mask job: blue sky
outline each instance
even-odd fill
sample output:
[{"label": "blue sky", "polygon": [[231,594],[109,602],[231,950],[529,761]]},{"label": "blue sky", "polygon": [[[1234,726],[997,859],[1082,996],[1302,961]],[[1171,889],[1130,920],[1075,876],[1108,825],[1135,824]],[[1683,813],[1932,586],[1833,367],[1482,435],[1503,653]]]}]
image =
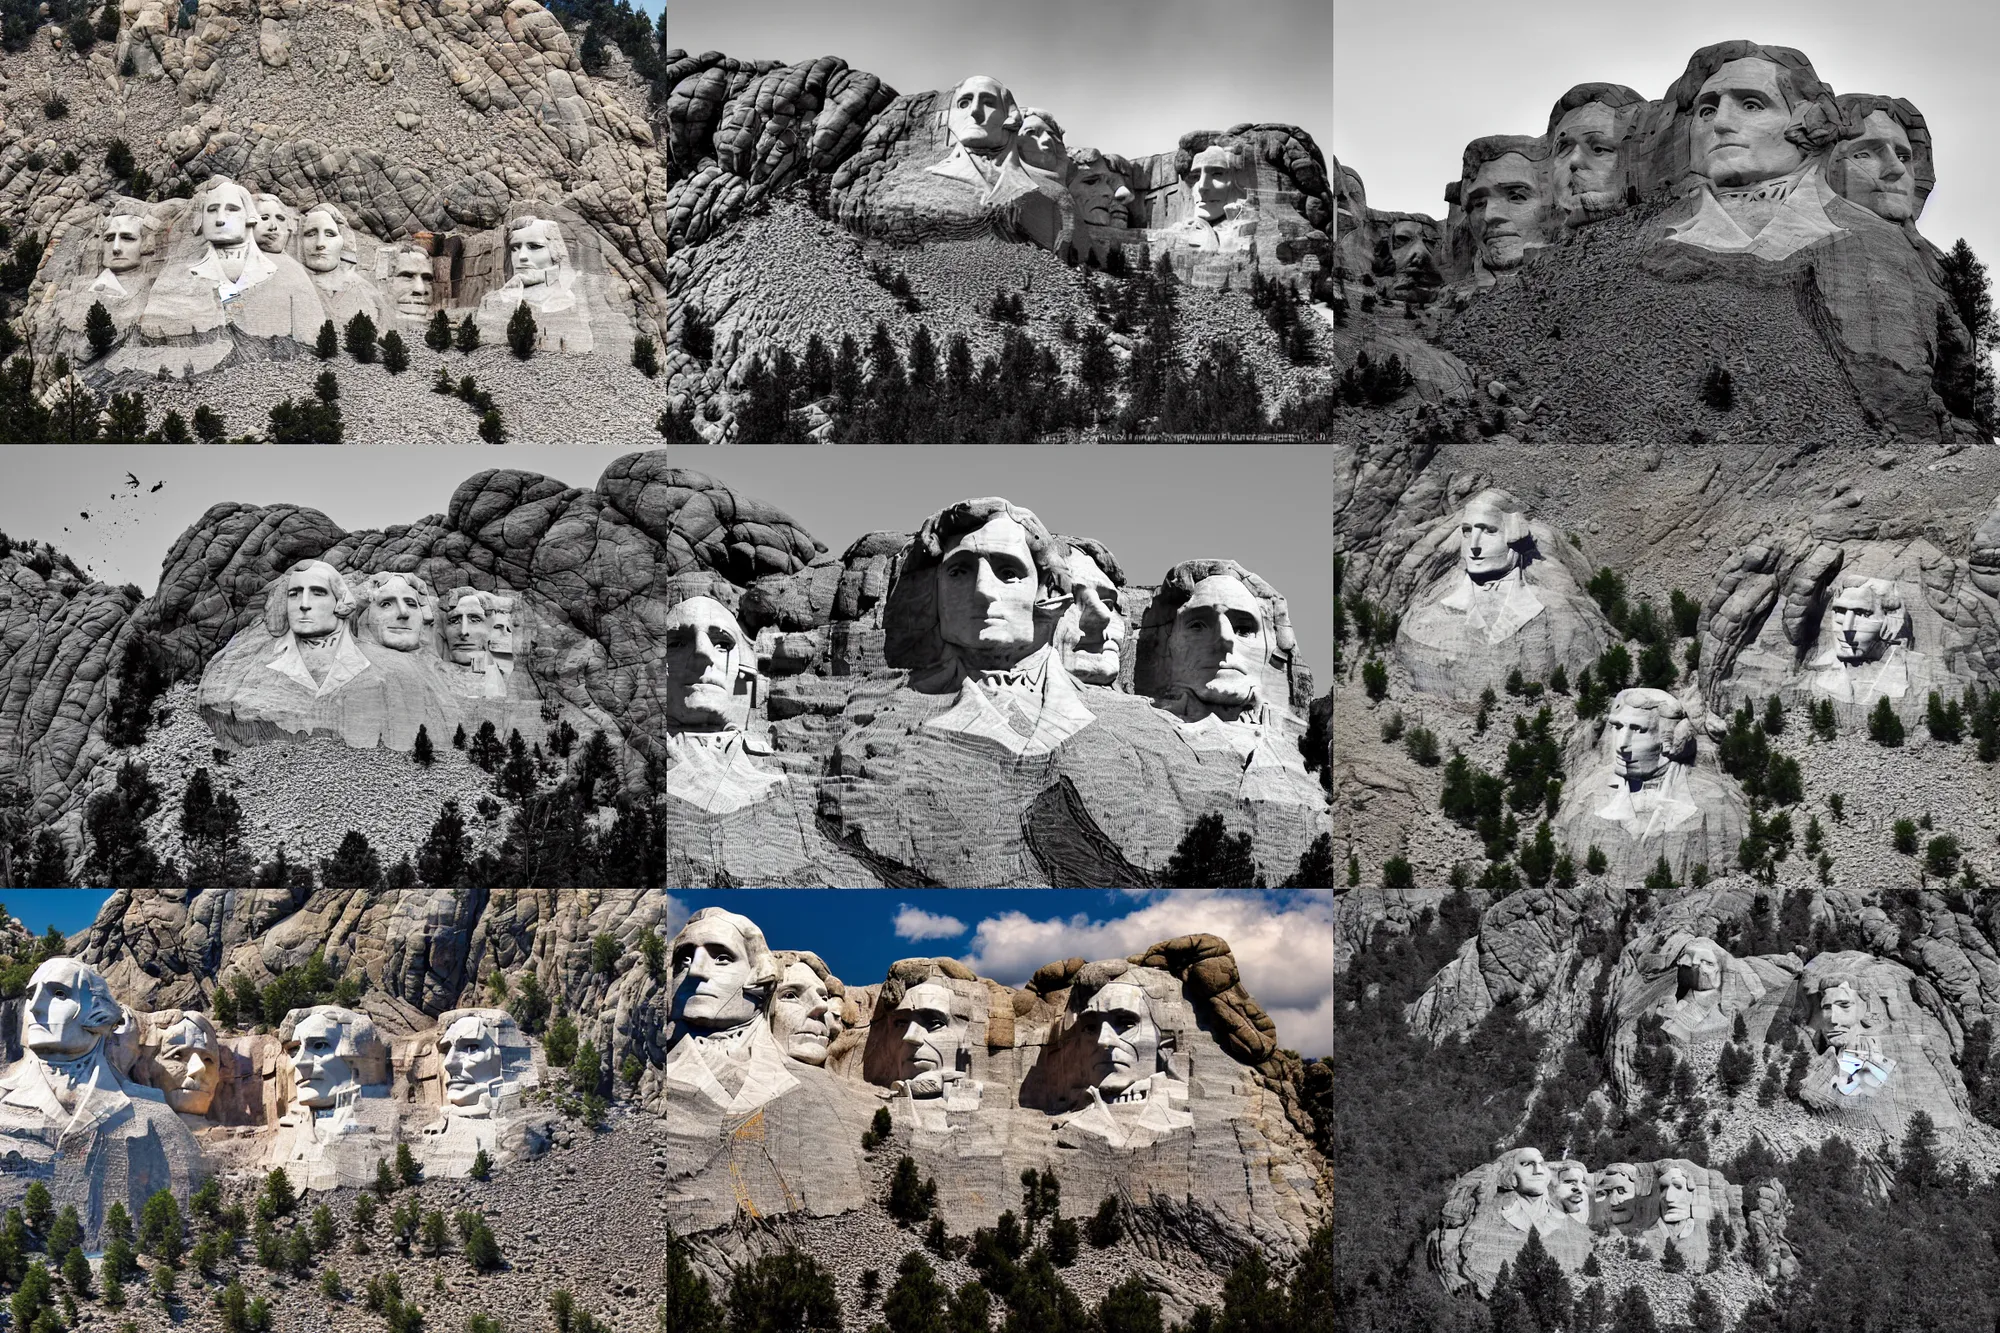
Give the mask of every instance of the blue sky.
[{"label": "blue sky", "polygon": [[0,889],[0,901],[10,915],[24,922],[31,931],[41,935],[51,923],[67,935],[74,934],[91,924],[103,902],[111,896],[112,890],[76,889]]}]

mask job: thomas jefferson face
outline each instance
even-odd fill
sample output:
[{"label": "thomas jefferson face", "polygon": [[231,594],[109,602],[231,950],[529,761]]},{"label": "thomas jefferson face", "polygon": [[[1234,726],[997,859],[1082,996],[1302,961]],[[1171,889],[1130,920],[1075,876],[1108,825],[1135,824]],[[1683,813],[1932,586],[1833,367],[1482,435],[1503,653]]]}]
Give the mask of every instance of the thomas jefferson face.
[{"label": "thomas jefferson face", "polygon": [[1597,1198],[1610,1222],[1620,1225],[1629,1224],[1635,1217],[1637,1196],[1635,1168],[1625,1164],[1612,1164],[1602,1173],[1597,1188]]},{"label": "thomas jefferson face", "polygon": [[509,257],[512,273],[525,286],[543,285],[558,267],[552,242],[555,223],[545,221],[537,221],[518,228],[511,233],[508,240]]},{"label": "thomas jefferson face", "polygon": [[314,638],[331,633],[337,628],[336,602],[337,572],[327,563],[316,561],[304,568],[287,573],[288,626],[295,635]]},{"label": "thomas jefferson face", "polygon": [[1813,1024],[1814,1029],[1822,1035],[1828,1049],[1843,1049],[1859,1034],[1863,1021],[1863,1007],[1853,985],[1842,983],[1829,988],[1821,993]]},{"label": "thomas jefferson face", "polygon": [[458,1019],[438,1042],[446,1084],[446,1103],[455,1106],[473,1105],[497,1091],[502,1075],[502,1057],[500,1047],[485,1023],[477,1017],[469,1016]]},{"label": "thomas jefferson face", "polygon": [[1521,154],[1507,153],[1480,166],[1466,195],[1466,214],[1478,242],[1480,260],[1488,271],[1505,272],[1521,265],[1531,238],[1536,234],[1541,206],[1534,164]]},{"label": "thomas jefferson face", "polygon": [[403,652],[415,651],[421,646],[424,623],[422,595],[406,579],[395,575],[369,594],[364,616],[375,640],[388,648]]},{"label": "thomas jefferson face", "polygon": [[771,1014],[773,1032],[789,1057],[819,1066],[825,1062],[829,1043],[839,1032],[838,1009],[839,1001],[829,995],[825,984],[811,966],[802,961],[793,961],[787,968],[774,995]]},{"label": "thomas jefferson face", "polygon": [[1161,1036],[1144,989],[1136,985],[1114,982],[1101,987],[1088,1003],[1082,1015],[1083,1023],[1095,1030],[1095,1057],[1092,1070],[1092,1082],[1104,1096],[1115,1096],[1158,1072]]},{"label": "thomas jefferson face", "polygon": [[1193,161],[1190,189],[1197,203],[1197,211],[1206,222],[1217,223],[1224,219],[1227,204],[1243,197],[1244,190],[1238,181],[1234,154],[1229,150],[1219,147],[1210,147],[1197,154]]},{"label": "thomas jefferson face", "polygon": [[1616,111],[1602,102],[1591,102],[1567,112],[1556,127],[1553,167],[1553,193],[1556,206],[1568,217],[1578,217],[1610,201],[1614,193],[1617,162]]},{"label": "thomas jefferson face", "polygon": [[1552,1190],[1552,1196],[1563,1213],[1580,1216],[1586,1214],[1588,1209],[1588,1196],[1587,1173],[1581,1165],[1573,1162],[1562,1164],[1557,1170]]},{"label": "thomas jefferson face", "polygon": [[1694,1192],[1686,1174],[1678,1168],[1670,1168],[1661,1174],[1658,1181],[1660,1219],[1670,1224],[1677,1224],[1691,1220],[1694,1214]]},{"label": "thomas jefferson face", "polygon": [[95,1004],[83,966],[73,960],[57,958],[45,963],[33,973],[26,999],[22,1044],[43,1059],[66,1060],[82,1056],[96,1047],[102,1037],[85,1025]]},{"label": "thomas jefferson face", "polygon": [[1119,590],[1094,559],[1082,550],[1071,548],[1068,565],[1072,584],[1073,603],[1064,613],[1054,636],[1064,666],[1081,681],[1104,685],[1117,683],[1120,652],[1127,624],[1120,610]]},{"label": "thomas jefferson face", "polygon": [[1132,191],[1101,155],[1075,166],[1069,187],[1080,220],[1094,225],[1125,227],[1130,226],[1128,206],[1133,198]]},{"label": "thomas jefferson face", "polygon": [[1695,101],[1691,144],[1693,163],[1719,188],[1741,187],[1783,176],[1803,165],[1803,152],[1783,136],[1792,116],[1778,83],[1778,67],[1770,61],[1752,58],[1729,61],[1704,82]]},{"label": "thomas jefferson face", "polygon": [[245,191],[225,187],[209,191],[204,197],[200,226],[201,237],[212,246],[226,248],[241,246],[248,240],[251,229],[260,222],[253,210],[251,197]]},{"label": "thomas jefferson face", "polygon": [[126,273],[140,267],[143,250],[143,219],[127,214],[107,218],[101,231],[102,253],[102,266],[114,273]]},{"label": "thomas jefferson face", "polygon": [[431,308],[434,279],[429,256],[413,247],[397,251],[390,281],[391,294],[399,313],[419,317],[427,315]]},{"label": "thomas jefferson face", "polygon": [[1878,110],[1868,114],[1859,137],[1843,142],[1835,152],[1845,169],[1840,191],[1844,197],[1890,221],[1911,222],[1917,215],[1916,178],[1912,166],[1913,154],[1908,137],[1902,126],[1886,112]]},{"label": "thomas jefferson face", "polygon": [[1001,513],[989,518],[980,529],[951,538],[937,570],[940,633],[944,641],[963,650],[970,658],[989,669],[1009,666],[1034,649],[1034,608],[1039,588],[1038,577],[1025,528],[1009,514]]},{"label": "thomas jefferson face", "polygon": [[963,1035],[951,1012],[952,994],[948,988],[938,982],[926,982],[907,991],[895,1014],[895,1026],[902,1030],[902,1040],[905,1046],[904,1078],[926,1073],[955,1070]]},{"label": "thomas jefferson face", "polygon": [[1013,97],[998,81],[986,76],[974,76],[963,81],[953,93],[949,117],[949,127],[956,142],[971,152],[988,155],[1001,153],[1014,138],[1015,131],[1005,123],[1016,108]]},{"label": "thomas jefferson face", "polygon": [[293,1038],[286,1051],[295,1071],[296,1100],[299,1105],[319,1109],[333,1106],[338,1092],[357,1086],[357,1077],[351,1060],[338,1052],[345,1036],[344,1025],[330,1016],[312,1013],[296,1025]]},{"label": "thomas jefferson face", "polygon": [[340,264],[345,241],[333,216],[321,210],[311,210],[304,216],[302,232],[303,263],[309,270],[322,273],[334,271]]},{"label": "thomas jefferson face", "polygon": [[1260,700],[1262,689],[1258,667],[1269,658],[1269,632],[1264,608],[1238,577],[1225,574],[1206,577],[1196,584],[1188,601],[1178,611],[1169,633],[1168,651],[1173,670],[1171,684],[1187,687],[1197,699],[1214,706],[1246,707]]},{"label": "thomas jefferson face", "polygon": [[673,1012],[677,1020],[695,1028],[713,1031],[739,1028],[756,1018],[760,1006],[753,990],[754,974],[746,942],[736,928],[725,920],[711,919],[691,922],[676,939],[671,962],[674,988]]},{"label": "thomas jefferson face", "polygon": [[255,238],[260,249],[268,253],[283,253],[297,227],[297,219],[293,211],[274,195],[264,194],[256,196],[258,215]]},{"label": "thomas jefferson face", "polygon": [[161,1084],[170,1105],[175,1109],[197,1115],[207,1115],[220,1080],[222,1069],[214,1039],[202,1025],[188,1018],[183,1018],[163,1034],[161,1047],[156,1059],[162,1074]]},{"label": "thomas jefferson face", "polygon": [[1508,517],[1490,503],[1475,501],[1467,505],[1460,519],[1460,565],[1474,580],[1483,581],[1509,573],[1519,562],[1518,552],[1504,538]]},{"label": "thomas jefferson face", "polygon": [[1627,705],[1614,709],[1607,724],[1613,747],[1613,771],[1616,776],[1633,781],[1642,781],[1655,775],[1665,766],[1664,741],[1661,735],[1661,723],[1657,714],[1648,709]]},{"label": "thomas jefferson face", "polygon": [[1049,121],[1038,113],[1025,116],[1019,131],[1018,143],[1022,159],[1029,164],[1055,174],[1059,180],[1067,178],[1070,164],[1065,144],[1061,134]]},{"label": "thomas jefferson face", "polygon": [[1513,1168],[1509,1179],[1504,1185],[1523,1197],[1542,1197],[1548,1193],[1550,1185],[1550,1175],[1541,1151],[1534,1149],[1523,1149]]},{"label": "thomas jefferson face", "polygon": [[1677,967],[1681,988],[1687,991],[1698,992],[1718,990],[1721,984],[1722,968],[1719,952],[1713,943],[1704,939],[1697,939],[1684,946],[1677,960]]},{"label": "thomas jefferson face", "polygon": [[664,629],[664,659],[669,680],[664,708],[670,718],[686,727],[709,730],[725,728],[734,722],[738,681],[745,672],[754,669],[754,647],[728,608],[708,596],[685,599],[670,610]]},{"label": "thomas jefferson face", "polygon": [[447,636],[452,661],[462,666],[483,666],[486,660],[490,635],[488,613],[477,597],[461,596],[447,615]]},{"label": "thomas jefferson face", "polygon": [[1416,285],[1435,285],[1440,279],[1434,253],[1434,239],[1423,223],[1415,219],[1400,219],[1392,225],[1389,238],[1391,258],[1396,275],[1408,277]]},{"label": "thomas jefferson face", "polygon": [[1840,661],[1852,663],[1864,662],[1879,655],[1887,619],[1869,592],[1864,588],[1850,587],[1837,594],[1829,610],[1835,631],[1834,652]]}]

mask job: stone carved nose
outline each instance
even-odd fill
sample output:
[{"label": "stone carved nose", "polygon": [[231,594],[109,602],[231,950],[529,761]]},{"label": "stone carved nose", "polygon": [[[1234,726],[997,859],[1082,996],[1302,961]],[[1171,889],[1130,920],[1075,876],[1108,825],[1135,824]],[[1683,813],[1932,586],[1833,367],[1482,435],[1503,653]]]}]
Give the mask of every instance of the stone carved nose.
[{"label": "stone carved nose", "polygon": [[1096,1045],[1101,1048],[1115,1048],[1121,1043],[1118,1034],[1109,1023],[1099,1024]]}]

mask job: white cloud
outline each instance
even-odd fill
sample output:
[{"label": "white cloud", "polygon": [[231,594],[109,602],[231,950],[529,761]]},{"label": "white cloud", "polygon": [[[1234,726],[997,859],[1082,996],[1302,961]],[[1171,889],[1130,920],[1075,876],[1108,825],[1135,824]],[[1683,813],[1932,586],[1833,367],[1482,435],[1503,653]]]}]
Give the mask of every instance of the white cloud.
[{"label": "white cloud", "polygon": [[1125,957],[1160,941],[1191,933],[1210,933],[1229,941],[1245,987],[1276,1023],[1281,1044],[1309,1056],[1328,1055],[1332,1049],[1333,930],[1331,893],[1267,894],[1241,892],[1178,891],[1155,895],[1127,915],[1096,921],[1083,914],[1039,920],[1016,910],[980,921],[964,961],[981,974],[1017,986],[1046,962],[1073,956],[1094,959]]},{"label": "white cloud", "polygon": [[895,933],[900,938],[918,941],[951,938],[964,934],[968,928],[962,920],[948,915],[935,914],[907,904],[901,904],[894,921]]}]

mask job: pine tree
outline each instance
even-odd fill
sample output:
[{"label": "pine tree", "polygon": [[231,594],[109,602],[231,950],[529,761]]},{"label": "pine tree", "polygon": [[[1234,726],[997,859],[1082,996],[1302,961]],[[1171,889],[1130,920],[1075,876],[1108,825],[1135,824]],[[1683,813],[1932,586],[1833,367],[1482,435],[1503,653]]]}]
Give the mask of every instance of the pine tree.
[{"label": "pine tree", "polygon": [[834,362],[833,371],[833,389],[842,411],[850,411],[861,392],[862,381],[858,346],[851,334],[844,334]]},{"label": "pine tree", "polygon": [[315,354],[323,361],[331,360],[339,351],[339,333],[330,317],[320,327],[315,344]]},{"label": "pine tree", "polygon": [[421,724],[413,745],[412,757],[415,763],[421,767],[429,768],[434,762],[435,758],[433,746],[427,732],[427,727]]},{"label": "pine tree", "polygon": [[1219,812],[1200,816],[1190,827],[1171,856],[1161,879],[1163,886],[1179,888],[1207,887],[1262,888],[1264,883],[1255,866],[1250,835],[1246,833],[1228,834]]},{"label": "pine tree", "polygon": [[605,68],[607,56],[604,42],[596,23],[591,23],[586,29],[582,43],[579,57],[584,72],[592,76],[600,75]]},{"label": "pine tree", "polygon": [[458,803],[447,799],[419,851],[417,865],[418,872],[425,885],[435,888],[459,887],[467,870],[471,853],[471,844]]},{"label": "pine tree", "polygon": [[225,436],[226,432],[222,417],[209,406],[201,405],[196,408],[193,420],[193,425],[196,436],[204,443],[220,443]]},{"label": "pine tree", "polygon": [[348,353],[358,363],[371,364],[375,361],[377,353],[377,331],[374,323],[365,312],[358,312],[348,321],[344,331],[344,344]]},{"label": "pine tree", "polygon": [[116,338],[116,329],[108,311],[100,301],[94,301],[86,316],[85,331],[93,359],[100,359],[109,352]]},{"label": "pine tree", "polygon": [[648,378],[652,379],[658,375],[660,368],[657,355],[657,346],[651,335],[642,333],[635,340],[632,355],[632,365]]},{"label": "pine tree", "polygon": [[454,339],[455,347],[462,353],[469,353],[477,349],[481,342],[481,334],[473,316],[468,313],[457,327]]},{"label": "pine tree", "polygon": [[453,340],[453,331],[450,319],[445,311],[439,309],[433,315],[426,329],[424,337],[425,342],[432,350],[442,353],[450,350]]},{"label": "pine tree", "polygon": [[538,336],[537,324],[527,303],[523,301],[518,304],[507,325],[507,336],[510,349],[517,358],[528,359],[534,354]]},{"label": "pine tree", "polygon": [[382,874],[379,858],[364,835],[350,828],[344,835],[333,858],[320,861],[320,876],[322,887],[329,889],[357,889],[372,890],[380,887]]}]

